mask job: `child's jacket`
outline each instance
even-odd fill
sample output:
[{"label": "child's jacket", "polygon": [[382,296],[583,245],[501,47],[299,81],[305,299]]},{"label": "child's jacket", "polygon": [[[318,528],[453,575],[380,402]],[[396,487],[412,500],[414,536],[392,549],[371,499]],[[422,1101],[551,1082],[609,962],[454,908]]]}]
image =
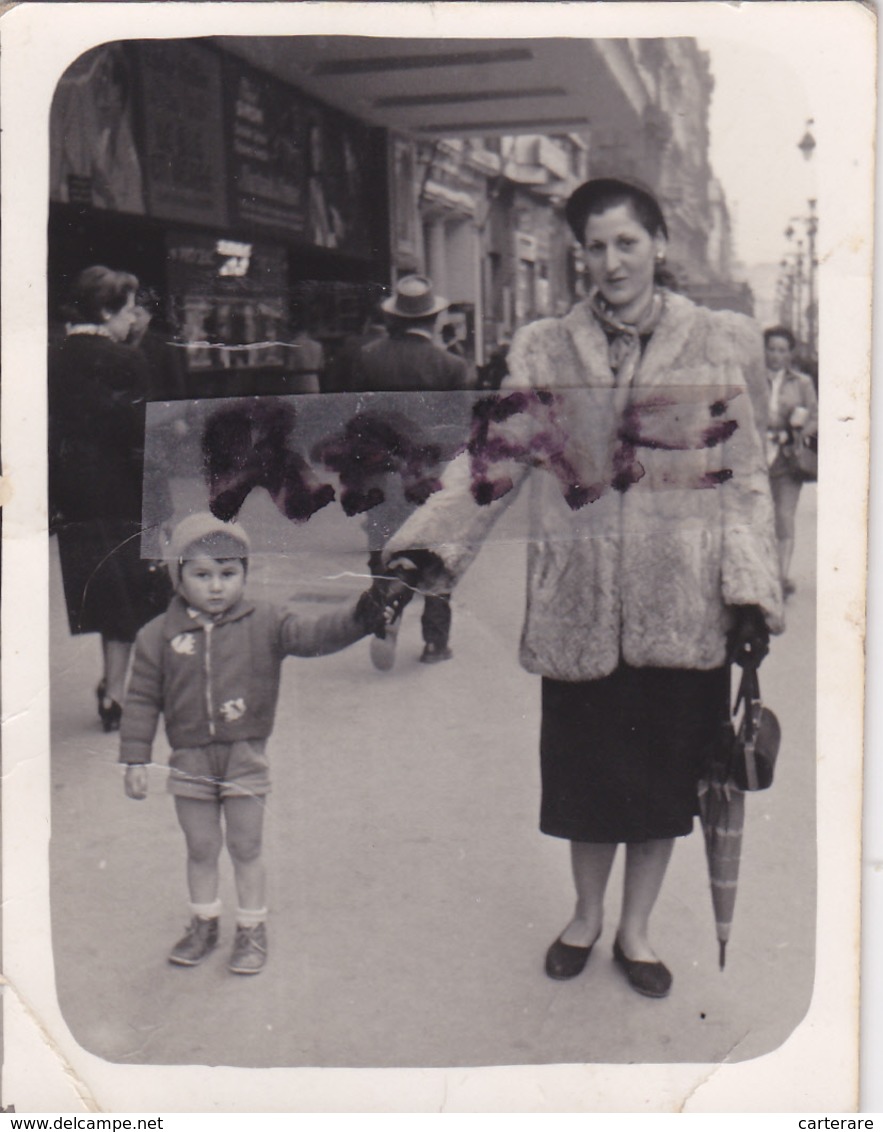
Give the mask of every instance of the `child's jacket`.
[{"label": "child's jacket", "polygon": [[313,657],[337,651],[361,638],[365,632],[354,616],[355,605],[307,619],[290,610],[267,603],[242,600],[208,627],[192,616],[182,598],[176,594],[167,612],[146,625],[136,638],[132,673],[122,718],[120,761],[129,764],[148,763],[161,712],[170,745],[176,749],[267,737],[272,730],[278,696],[282,658],[288,655]]}]

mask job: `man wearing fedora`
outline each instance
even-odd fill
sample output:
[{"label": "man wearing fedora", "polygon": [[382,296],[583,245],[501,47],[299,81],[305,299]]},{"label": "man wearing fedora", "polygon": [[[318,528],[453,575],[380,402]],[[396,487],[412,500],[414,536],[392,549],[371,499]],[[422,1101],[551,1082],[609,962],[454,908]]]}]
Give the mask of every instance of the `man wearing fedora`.
[{"label": "man wearing fedora", "polygon": [[[437,316],[449,306],[447,299],[435,294],[431,280],[423,275],[407,275],[398,280],[393,295],[381,304],[388,326],[388,337],[375,340],[363,347],[355,367],[354,388],[358,391],[445,391],[467,388],[469,370],[464,360],[437,346],[433,339]],[[451,623],[450,595],[425,595],[422,622],[424,649],[420,659],[424,663],[436,663],[450,658],[452,654],[448,643]],[[371,573],[381,572],[380,554],[387,538],[399,527],[413,508],[403,498],[392,498],[367,513]],[[393,665],[397,628],[396,623],[388,630],[384,641],[372,637],[372,659],[377,667],[387,669]],[[399,485],[390,485],[390,493],[395,492]]]},{"label": "man wearing fedora", "polygon": [[392,296],[380,305],[388,322],[388,337],[375,340],[363,348],[356,369],[356,388],[361,391],[412,391],[461,389],[467,385],[468,373],[465,361],[434,344],[434,330],[438,315],[448,307],[448,300],[435,294],[430,278],[419,275],[408,275],[399,280]]}]

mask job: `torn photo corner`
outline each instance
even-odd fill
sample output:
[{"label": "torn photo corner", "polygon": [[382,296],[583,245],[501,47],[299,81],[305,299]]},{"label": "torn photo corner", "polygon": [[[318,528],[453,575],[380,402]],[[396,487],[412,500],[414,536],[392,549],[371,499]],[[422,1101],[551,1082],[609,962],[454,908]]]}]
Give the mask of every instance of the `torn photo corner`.
[{"label": "torn photo corner", "polygon": [[[3,521],[3,1047],[0,1105],[20,1112],[851,1111],[859,1106],[860,887],[873,213],[875,19],[866,5],[817,4],[23,4],[2,13]],[[700,817],[699,786],[732,730],[733,649],[764,651],[761,687],[783,733],[773,785]]]}]

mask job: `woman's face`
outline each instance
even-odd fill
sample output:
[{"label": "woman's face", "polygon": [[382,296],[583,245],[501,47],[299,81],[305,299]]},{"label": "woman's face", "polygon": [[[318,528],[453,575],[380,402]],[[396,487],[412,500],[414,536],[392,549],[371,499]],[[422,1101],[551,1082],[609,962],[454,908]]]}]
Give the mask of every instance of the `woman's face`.
[{"label": "woman's face", "polygon": [[639,314],[649,302],[653,289],[656,258],[664,253],[666,242],[661,234],[652,236],[638,219],[630,204],[622,203],[611,207],[602,213],[588,216],[585,232],[585,257],[592,283],[598,287],[603,297],[620,316],[625,318]]},{"label": "woman's face", "polygon": [[781,336],[773,335],[767,341],[765,345],[766,363],[768,369],[774,372],[789,368],[791,360],[791,351],[787,339]]},{"label": "woman's face", "polygon": [[122,342],[126,340],[136,319],[135,302],[135,295],[130,292],[127,296],[126,303],[117,312],[104,311],[103,326],[115,341]]}]

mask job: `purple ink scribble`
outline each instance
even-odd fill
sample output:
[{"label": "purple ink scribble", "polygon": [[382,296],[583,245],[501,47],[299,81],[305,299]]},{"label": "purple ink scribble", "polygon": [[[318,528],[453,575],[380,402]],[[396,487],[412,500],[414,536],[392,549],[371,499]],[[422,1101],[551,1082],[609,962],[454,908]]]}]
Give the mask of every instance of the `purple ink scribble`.
[{"label": "purple ink scribble", "polygon": [[382,478],[390,473],[401,476],[404,497],[409,502],[419,506],[442,486],[436,472],[441,460],[440,447],[423,439],[416,425],[400,414],[363,412],[351,418],[340,432],[318,442],[311,451],[311,459],[338,474],[342,490],[340,502],[345,513],[350,516],[365,512],[384,501],[385,495],[381,486]]},{"label": "purple ink scribble", "polygon": [[265,487],[281,513],[289,520],[302,523],[334,500],[335,492],[331,485],[319,481],[302,455],[289,445],[296,421],[296,412],[293,406],[274,398],[261,398],[223,407],[212,414],[207,421],[202,439],[204,472],[209,491],[209,508],[217,518],[228,521],[236,516],[253,488]]},{"label": "purple ink scribble", "polygon": [[646,475],[646,470],[636,457],[636,447],[620,434],[620,442],[612,455],[613,475],[611,479],[611,487],[616,491],[624,493],[634,484],[640,481]]},{"label": "purple ink scribble", "polygon": [[[559,481],[566,503],[574,511],[603,495],[603,486],[585,484],[566,453],[568,434],[565,426],[557,416],[557,402],[553,393],[540,390],[490,396],[475,403],[470,434],[466,447],[471,461],[471,491],[474,499],[482,507],[506,495],[513,487],[513,478],[494,466],[503,461],[514,461],[550,472]],[[528,439],[514,438],[494,430],[518,414],[524,414],[540,427]]]},{"label": "purple ink scribble", "polygon": [[[683,451],[714,447],[730,438],[739,426],[736,420],[718,421],[697,431],[686,429],[675,437],[664,438],[646,431],[648,427],[652,430],[655,413],[662,409],[677,407],[678,401],[664,395],[653,395],[630,403],[625,409],[618,436],[624,443],[653,450],[672,451]],[[711,417],[720,417],[726,410],[726,401],[718,400],[709,407]]]},{"label": "purple ink scribble", "polygon": [[702,431],[701,438],[701,446],[710,448],[714,447],[730,438],[738,428],[738,422],[734,420],[729,420],[713,424]]},{"label": "purple ink scribble", "polygon": [[708,472],[702,475],[699,480],[697,486],[701,489],[713,488],[717,487],[731,479],[733,475],[732,469],[725,468],[717,471]]},{"label": "purple ink scribble", "polygon": [[[207,420],[201,444],[211,512],[225,521],[235,517],[253,488],[264,487],[282,514],[293,522],[304,522],[335,499],[335,487],[319,478],[313,464],[338,474],[341,505],[348,517],[363,513],[385,502],[384,480],[387,475],[399,475],[405,500],[418,507],[441,489],[440,465],[453,454],[426,440],[415,422],[399,413],[362,412],[352,417],[341,430],[315,443],[308,462],[292,442],[298,415],[291,404],[276,398],[251,398],[218,408]],[[458,451],[469,453],[472,497],[479,506],[487,506],[511,492],[515,483],[505,464],[513,462],[552,474],[568,507],[575,512],[612,490],[624,493],[648,474],[637,456],[638,450],[683,451],[713,448],[729,439],[739,426],[735,420],[721,420],[729,402],[724,397],[707,406],[714,423],[687,429],[677,415],[678,401],[658,392],[630,403],[623,412],[609,474],[603,482],[587,482],[569,454],[569,429],[558,413],[566,407],[553,392],[542,389],[485,396],[474,403],[468,440]],[[679,486],[714,489],[732,478],[732,469],[721,469]],[[523,418],[514,431],[510,423],[518,416]],[[662,478],[668,486],[677,486],[669,477]]]}]

